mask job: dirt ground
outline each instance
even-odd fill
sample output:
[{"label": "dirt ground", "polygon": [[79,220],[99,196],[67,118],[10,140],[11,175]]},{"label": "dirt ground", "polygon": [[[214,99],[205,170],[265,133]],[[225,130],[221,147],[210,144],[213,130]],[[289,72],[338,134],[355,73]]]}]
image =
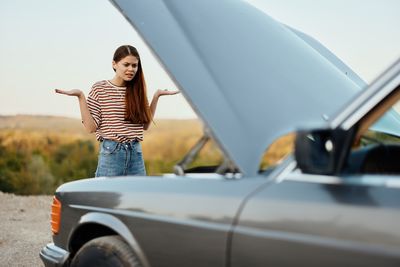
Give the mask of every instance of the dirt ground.
[{"label": "dirt ground", "polygon": [[31,267],[38,266],[44,266],[39,257],[39,253],[42,247],[51,241],[50,218],[50,208],[52,200],[52,196],[18,196],[11,194],[0,192],[0,267],[7,266],[7,267],[16,266],[27,266]]}]

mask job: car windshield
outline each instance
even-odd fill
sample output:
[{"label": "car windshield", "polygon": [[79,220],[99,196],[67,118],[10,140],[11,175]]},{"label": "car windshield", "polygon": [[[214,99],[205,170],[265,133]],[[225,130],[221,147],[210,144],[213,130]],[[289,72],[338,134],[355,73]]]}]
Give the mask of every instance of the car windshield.
[{"label": "car windshield", "polygon": [[383,116],[373,125],[370,128],[368,132],[371,134],[371,132],[381,133],[382,136],[388,135],[389,136],[399,137],[400,139],[400,101],[398,101],[395,105],[391,106],[393,107],[387,111],[384,116]]},{"label": "car windshield", "polygon": [[344,170],[349,173],[389,174],[396,174],[399,172],[398,163],[398,158],[400,154],[400,120],[399,105],[400,101],[397,101],[397,103],[391,106],[378,121],[363,131],[362,122],[360,126],[360,134],[356,138],[350,153],[349,158]]},{"label": "car windshield", "polygon": [[372,144],[392,143],[396,143],[400,144],[400,99],[375,123],[364,132],[361,136],[361,146]]}]

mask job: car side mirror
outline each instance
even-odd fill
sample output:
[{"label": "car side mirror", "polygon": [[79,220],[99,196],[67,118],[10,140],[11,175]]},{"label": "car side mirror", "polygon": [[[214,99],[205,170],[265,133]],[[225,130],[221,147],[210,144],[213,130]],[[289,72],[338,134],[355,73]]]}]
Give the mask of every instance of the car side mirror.
[{"label": "car side mirror", "polygon": [[339,173],[342,168],[348,154],[353,136],[350,131],[346,131],[342,129],[317,129],[315,130],[302,130],[297,132],[295,143],[295,157],[298,166],[302,172],[312,174],[318,174],[331,175]]}]

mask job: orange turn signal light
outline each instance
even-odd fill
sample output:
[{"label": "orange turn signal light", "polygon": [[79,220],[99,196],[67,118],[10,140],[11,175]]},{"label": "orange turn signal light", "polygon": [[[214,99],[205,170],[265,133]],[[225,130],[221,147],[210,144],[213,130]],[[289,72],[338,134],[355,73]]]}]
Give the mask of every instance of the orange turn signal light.
[{"label": "orange turn signal light", "polygon": [[51,228],[53,235],[56,235],[59,231],[61,216],[61,203],[54,195],[53,200],[53,202],[51,206]]}]

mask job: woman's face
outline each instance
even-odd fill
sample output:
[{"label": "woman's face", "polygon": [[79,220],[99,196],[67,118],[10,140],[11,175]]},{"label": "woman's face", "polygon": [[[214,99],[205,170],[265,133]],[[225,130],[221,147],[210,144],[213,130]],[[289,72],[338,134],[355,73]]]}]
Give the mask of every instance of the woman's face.
[{"label": "woman's face", "polygon": [[134,77],[138,69],[138,64],[139,62],[137,58],[131,55],[128,55],[117,62],[113,61],[112,63],[114,70],[115,68],[116,76],[124,81],[131,81]]}]

